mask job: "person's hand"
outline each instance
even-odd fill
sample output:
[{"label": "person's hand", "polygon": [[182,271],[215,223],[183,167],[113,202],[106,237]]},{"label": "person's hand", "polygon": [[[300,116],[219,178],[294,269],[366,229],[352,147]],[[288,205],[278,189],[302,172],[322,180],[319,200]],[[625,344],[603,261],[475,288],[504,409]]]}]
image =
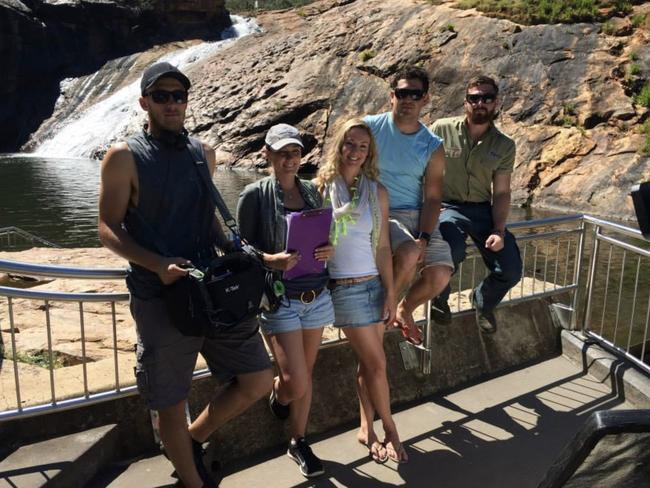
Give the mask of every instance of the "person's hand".
[{"label": "person's hand", "polygon": [[264,254],[264,261],[266,265],[273,269],[283,271],[287,271],[295,267],[300,259],[300,255],[297,251],[291,252],[284,251],[279,253],[273,254]]},{"label": "person's hand", "polygon": [[501,234],[493,233],[487,239],[485,243],[485,247],[493,252],[497,252],[503,249],[504,245],[504,238]]},{"label": "person's hand", "polygon": [[319,247],[314,250],[314,258],[318,261],[322,262],[326,262],[331,259],[334,254],[334,246],[329,244]]},{"label": "person's hand", "polygon": [[180,257],[165,258],[167,257],[161,259],[157,272],[160,279],[164,285],[170,285],[188,273],[187,268],[192,266],[191,261]]},{"label": "person's hand", "polygon": [[395,319],[396,315],[397,303],[394,294],[391,292],[386,292],[385,295],[382,314],[382,319],[384,323],[388,326],[394,326]]}]

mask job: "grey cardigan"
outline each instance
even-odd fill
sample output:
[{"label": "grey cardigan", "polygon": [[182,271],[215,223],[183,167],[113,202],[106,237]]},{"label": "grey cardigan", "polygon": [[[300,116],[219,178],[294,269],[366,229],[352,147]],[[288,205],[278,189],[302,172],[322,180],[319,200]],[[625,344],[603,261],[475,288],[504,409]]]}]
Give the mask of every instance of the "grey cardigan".
[{"label": "grey cardigan", "polygon": [[[285,217],[287,213],[283,205],[283,191],[275,176],[270,176],[246,186],[240,195],[237,208],[237,220],[241,236],[253,245],[264,252],[271,253],[277,253],[285,250],[287,226]],[[320,208],[322,204],[322,197],[313,184],[309,181],[296,178],[296,183],[308,209]]]},{"label": "grey cardigan", "polygon": [[[280,185],[275,176],[270,176],[246,186],[240,195],[237,210],[237,216],[238,226],[242,237],[261,251],[271,254],[282,252],[285,248],[286,244],[287,222],[285,217],[287,213],[283,204],[283,192]],[[326,270],[322,274],[308,275],[292,280],[284,281],[288,291],[298,291],[322,288],[327,283],[328,275]],[[322,197],[314,185],[308,181],[296,178],[296,182],[300,192],[306,204],[306,209],[315,209],[322,207]]]}]

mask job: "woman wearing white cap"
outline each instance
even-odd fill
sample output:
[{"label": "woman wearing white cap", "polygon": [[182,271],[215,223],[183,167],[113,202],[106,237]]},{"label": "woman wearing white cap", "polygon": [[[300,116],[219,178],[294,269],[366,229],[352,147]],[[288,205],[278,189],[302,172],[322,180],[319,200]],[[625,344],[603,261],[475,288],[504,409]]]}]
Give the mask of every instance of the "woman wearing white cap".
[{"label": "woman wearing white cap", "polygon": [[[298,464],[303,475],[307,477],[318,476],[324,472],[321,461],[314,455],[304,437],[311,403],[312,389],[312,371],[320,345],[324,326],[334,322],[333,308],[327,285],[329,278],[326,270],[320,273],[307,275],[284,281],[288,303],[272,313],[262,313],[260,317],[261,327],[280,371],[279,376],[275,379],[269,402],[272,413],[280,419],[289,419],[290,442],[287,454]],[[266,135],[263,153],[273,170],[272,175],[247,186],[240,195],[237,212],[237,217],[242,237],[264,253],[264,262],[274,269],[286,271],[294,267],[301,257],[297,252],[285,252],[287,225],[286,216],[292,212],[320,208],[322,204],[321,196],[313,184],[297,177],[304,146],[297,129],[287,124],[279,124],[270,128]],[[333,255],[333,246],[327,245],[314,250],[315,259],[325,262]]]}]

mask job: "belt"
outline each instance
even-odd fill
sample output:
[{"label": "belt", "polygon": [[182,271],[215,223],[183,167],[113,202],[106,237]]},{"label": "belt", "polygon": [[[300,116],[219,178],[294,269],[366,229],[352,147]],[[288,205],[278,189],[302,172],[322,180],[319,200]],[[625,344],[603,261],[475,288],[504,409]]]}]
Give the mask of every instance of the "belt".
[{"label": "belt", "polygon": [[336,286],[343,285],[350,285],[357,284],[369,281],[377,277],[379,275],[367,275],[369,276],[355,277],[351,278],[333,279],[329,280],[329,288],[331,289]]},{"label": "belt", "polygon": [[301,303],[306,304],[312,303],[323,291],[326,287],[321,287],[323,288],[290,293],[286,293],[286,296],[290,299],[297,299],[301,301]]}]

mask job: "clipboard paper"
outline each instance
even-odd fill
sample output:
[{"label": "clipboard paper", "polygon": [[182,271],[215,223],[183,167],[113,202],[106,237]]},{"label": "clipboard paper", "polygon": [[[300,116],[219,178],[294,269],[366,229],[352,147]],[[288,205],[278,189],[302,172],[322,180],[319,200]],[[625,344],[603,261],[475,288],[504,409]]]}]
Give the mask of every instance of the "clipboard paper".
[{"label": "clipboard paper", "polygon": [[296,266],[283,273],[283,278],[290,280],[309,274],[319,274],[325,269],[325,263],[318,261],[314,258],[314,250],[328,243],[330,228],[332,220],[332,208],[322,208],[292,213],[287,218],[287,233],[286,252],[298,251],[301,257]]}]

